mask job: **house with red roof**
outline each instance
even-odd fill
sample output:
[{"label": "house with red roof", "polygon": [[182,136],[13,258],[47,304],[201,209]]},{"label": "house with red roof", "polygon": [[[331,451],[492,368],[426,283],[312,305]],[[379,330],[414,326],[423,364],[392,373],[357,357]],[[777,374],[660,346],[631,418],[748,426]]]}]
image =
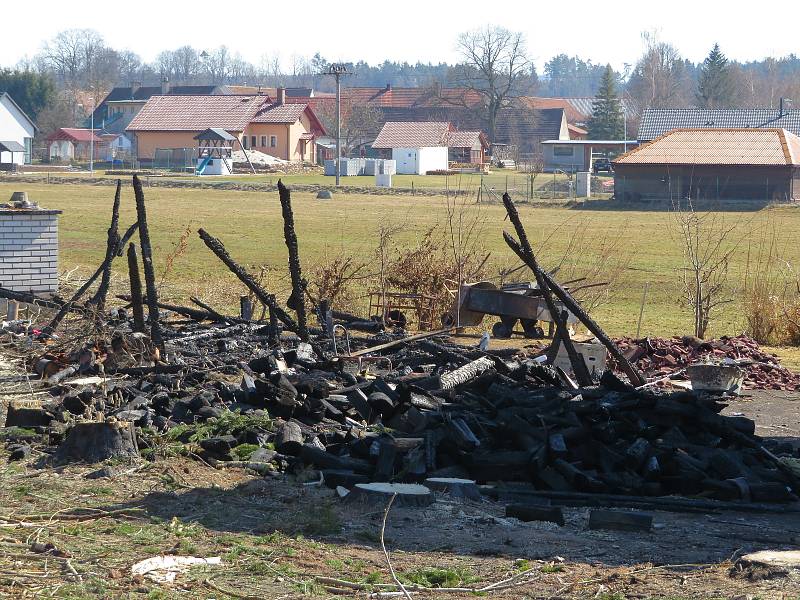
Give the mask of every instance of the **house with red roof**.
[{"label": "house with red roof", "polygon": [[152,162],[160,153],[197,150],[196,136],[207,129],[221,129],[235,137],[237,146],[245,150],[256,150],[290,162],[314,162],[316,158],[315,139],[326,131],[308,103],[288,103],[284,88],[278,88],[275,101],[268,96],[259,94],[235,95],[172,95],[152,96],[135,116],[126,129],[133,139],[133,154],[142,163]]},{"label": "house with red roof", "polygon": [[100,131],[80,128],[60,128],[46,138],[49,145],[48,154],[50,161],[69,162],[75,160],[89,160],[93,149],[95,159],[100,160],[102,155],[107,152],[108,141],[100,136]]}]

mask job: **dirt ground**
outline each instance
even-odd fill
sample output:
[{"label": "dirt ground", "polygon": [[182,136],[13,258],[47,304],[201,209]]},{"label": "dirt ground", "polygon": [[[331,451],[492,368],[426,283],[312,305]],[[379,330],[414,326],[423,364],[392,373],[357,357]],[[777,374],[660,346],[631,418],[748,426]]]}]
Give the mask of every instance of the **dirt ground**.
[{"label": "dirt ground", "polygon": [[[380,542],[385,506],[349,503],[318,483],[315,471],[274,478],[252,476],[239,469],[217,470],[189,457],[111,464],[112,476],[98,479],[86,477],[99,466],[37,468],[44,455],[37,452],[23,462],[8,462],[5,450],[0,451],[0,598],[238,598],[371,597],[392,580]],[[384,538],[394,568],[402,581],[470,590],[514,577],[519,586],[483,592],[443,591],[416,593],[411,597],[445,598],[560,599],[800,599],[800,571],[755,571],[736,567],[737,558],[756,549],[800,549],[800,512],[782,514],[653,512],[654,529],[647,533],[588,530],[588,508],[565,508],[565,526],[539,522],[525,523],[504,516],[504,504],[488,500],[467,501],[440,496],[430,508],[391,507]],[[727,414],[741,413],[756,420],[759,435],[800,443],[800,394],[750,391],[724,409]],[[195,567],[166,584],[130,572],[136,562],[158,555],[220,557],[222,565]],[[332,578],[358,584],[358,590],[320,578]]]}]

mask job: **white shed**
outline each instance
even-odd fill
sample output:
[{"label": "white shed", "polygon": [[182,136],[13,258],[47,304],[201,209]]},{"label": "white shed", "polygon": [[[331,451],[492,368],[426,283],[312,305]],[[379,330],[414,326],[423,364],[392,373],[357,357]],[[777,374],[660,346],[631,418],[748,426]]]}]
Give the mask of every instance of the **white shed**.
[{"label": "white shed", "polygon": [[36,126],[33,122],[14,101],[9,94],[0,92],[0,164],[7,164],[14,163],[18,165],[31,163],[32,143],[36,130]]},{"label": "white shed", "polygon": [[448,139],[452,126],[447,122],[386,122],[372,146],[376,150],[391,150],[391,159],[396,160],[397,174],[425,174],[431,171],[444,170],[448,169]]}]

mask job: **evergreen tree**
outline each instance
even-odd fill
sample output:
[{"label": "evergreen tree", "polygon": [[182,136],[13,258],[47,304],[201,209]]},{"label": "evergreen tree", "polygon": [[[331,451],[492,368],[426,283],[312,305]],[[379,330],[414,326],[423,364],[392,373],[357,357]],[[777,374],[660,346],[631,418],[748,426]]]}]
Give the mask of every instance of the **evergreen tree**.
[{"label": "evergreen tree", "polygon": [[54,102],[56,95],[56,86],[50,74],[42,74],[27,70],[20,70],[0,69],[0,93],[7,92],[19,106],[30,118],[35,119],[40,111]]},{"label": "evergreen tree", "polygon": [[624,134],[624,117],[623,112],[616,88],[616,76],[611,66],[607,65],[593,103],[593,112],[588,124],[589,139],[598,139],[617,140],[622,138]]},{"label": "evergreen tree", "polygon": [[734,93],[733,81],[728,60],[716,43],[707,57],[701,65],[698,77],[698,87],[696,95],[698,105],[703,108],[729,108],[732,104]]}]

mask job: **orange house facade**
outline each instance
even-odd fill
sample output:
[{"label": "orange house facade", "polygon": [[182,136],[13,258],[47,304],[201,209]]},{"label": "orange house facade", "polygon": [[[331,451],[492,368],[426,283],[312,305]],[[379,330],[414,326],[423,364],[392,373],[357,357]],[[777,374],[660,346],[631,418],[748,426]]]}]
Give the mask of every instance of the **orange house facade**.
[{"label": "orange house facade", "polygon": [[326,131],[308,104],[287,104],[279,89],[278,102],[274,102],[266,95],[152,96],[126,129],[133,139],[133,154],[142,163],[152,163],[161,152],[197,148],[195,136],[209,128],[221,128],[237,138],[239,149],[256,150],[289,162],[312,162],[316,161],[314,140]]}]

